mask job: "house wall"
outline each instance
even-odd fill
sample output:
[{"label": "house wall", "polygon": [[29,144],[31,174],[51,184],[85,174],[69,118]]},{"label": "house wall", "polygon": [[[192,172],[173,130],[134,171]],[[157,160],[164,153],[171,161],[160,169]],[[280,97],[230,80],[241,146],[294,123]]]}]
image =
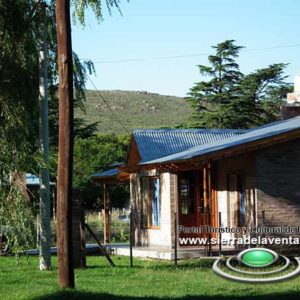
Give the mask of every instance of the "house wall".
[{"label": "house wall", "polygon": [[[216,191],[217,195],[218,207],[217,211],[222,211],[222,226],[230,226],[237,227],[239,225],[236,219],[233,220],[228,208],[229,204],[228,175],[241,175],[244,179],[244,183],[246,202],[246,224],[254,226],[262,224],[262,211],[265,211],[265,225],[270,226],[300,226],[300,139],[297,139],[270,147],[228,158],[224,158],[214,163],[212,168],[213,180],[213,187]],[[149,246],[171,248],[174,246],[174,215],[177,205],[177,175],[166,172],[160,174],[155,170],[151,170],[135,174],[131,174],[131,200],[134,218],[135,234],[135,246]],[[144,228],[142,222],[142,215],[143,207],[142,203],[141,176],[160,176],[160,225],[159,229]],[[235,235],[228,235],[227,238],[238,237],[242,237]],[[226,239],[226,234],[222,236]]]},{"label": "house wall", "polygon": [[[134,244],[137,246],[153,246],[158,247],[171,248],[174,238],[174,226],[175,196],[176,190],[175,186],[176,180],[176,176],[167,172],[161,173],[160,174],[154,170],[144,172],[131,174],[130,183],[131,200],[134,224],[135,231],[134,236]],[[160,224],[159,228],[145,228],[142,221],[143,219],[143,203],[141,185],[141,176],[159,176],[160,180]]]},{"label": "house wall", "polygon": [[[238,214],[238,198],[237,191],[233,191],[234,205],[229,202],[230,194],[229,196],[228,179],[229,175],[237,175],[242,177],[244,181],[245,200],[246,212],[246,224],[251,225],[255,225],[255,157],[252,152],[245,154],[229,158],[225,158],[216,162],[212,171],[217,174],[214,180],[215,189],[217,190],[218,209],[221,213],[221,223],[222,227],[237,227],[239,226],[237,218]],[[228,234],[224,234],[221,236],[225,239],[233,238],[239,236]]]},{"label": "house wall", "polygon": [[[257,208],[258,224],[262,225],[262,211],[265,211],[265,225],[270,226],[291,226],[295,227],[300,225],[300,138],[292,141],[286,142],[272,147],[266,148],[257,152],[256,168],[257,178]],[[286,237],[289,235],[280,235]],[[300,235],[292,235],[296,237]]]}]

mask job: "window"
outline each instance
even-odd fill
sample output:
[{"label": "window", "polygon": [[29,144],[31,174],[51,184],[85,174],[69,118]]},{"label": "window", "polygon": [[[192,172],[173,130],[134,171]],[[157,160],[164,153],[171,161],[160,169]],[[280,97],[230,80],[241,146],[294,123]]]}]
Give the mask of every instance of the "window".
[{"label": "window", "polygon": [[143,226],[146,227],[159,227],[160,225],[160,182],[158,177],[144,177],[142,179],[143,210]]},{"label": "window", "polygon": [[181,205],[180,210],[181,208],[181,214],[192,214],[194,213],[195,205],[194,206],[195,200],[195,191],[193,174],[188,174],[179,179],[179,193]]},{"label": "window", "polygon": [[160,196],[159,179],[157,178],[152,178],[150,179],[151,193],[151,212],[152,220],[151,225],[154,226],[159,226],[160,224]]}]

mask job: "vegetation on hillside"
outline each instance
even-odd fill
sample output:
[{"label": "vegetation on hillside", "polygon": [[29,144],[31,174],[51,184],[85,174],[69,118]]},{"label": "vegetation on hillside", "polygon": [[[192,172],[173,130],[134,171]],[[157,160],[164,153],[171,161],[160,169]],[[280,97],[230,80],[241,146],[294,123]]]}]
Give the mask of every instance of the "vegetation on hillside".
[{"label": "vegetation on hillside", "polygon": [[[187,122],[192,111],[188,103],[183,98],[172,96],[167,96],[141,91],[121,91],[117,90],[109,91],[100,91],[100,97],[99,92],[88,90],[86,96],[85,111],[77,109],[75,115],[85,120],[88,124],[98,122],[97,133],[104,133],[125,134],[132,131],[133,128],[148,128],[175,127],[179,124]],[[106,100],[105,102],[101,99],[101,95]],[[125,131],[122,125],[126,128],[128,132]]]}]

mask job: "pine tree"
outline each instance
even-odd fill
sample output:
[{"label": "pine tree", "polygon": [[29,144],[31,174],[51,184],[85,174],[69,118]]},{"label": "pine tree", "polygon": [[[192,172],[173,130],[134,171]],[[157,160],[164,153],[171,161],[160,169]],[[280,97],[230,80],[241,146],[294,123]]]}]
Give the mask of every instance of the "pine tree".
[{"label": "pine tree", "polygon": [[229,114],[233,116],[232,123],[231,121],[232,128],[249,128],[271,122],[275,120],[279,117],[280,107],[283,103],[286,97],[286,93],[290,90],[289,86],[283,81],[287,78],[284,75],[284,69],[287,65],[280,63],[278,64],[273,64],[265,68],[259,69],[243,77],[238,85],[238,97],[228,105],[227,110]]},{"label": "pine tree", "polygon": [[224,109],[236,96],[236,86],[244,75],[239,71],[239,66],[235,60],[238,56],[239,50],[244,47],[235,45],[233,40],[227,40],[211,48],[215,49],[215,55],[209,55],[208,60],[211,66],[198,65],[201,76],[212,78],[208,81],[201,81],[195,84],[191,89],[189,94],[189,98],[196,113],[192,116],[193,126],[209,128],[216,127],[221,128],[229,126],[225,110]]},{"label": "pine tree", "polygon": [[235,45],[233,40],[228,40],[213,47],[216,51],[215,55],[210,55],[208,59],[210,66],[199,65],[200,74],[211,79],[208,81],[201,81],[197,83],[191,88],[188,99],[192,104],[194,111],[191,119],[192,123],[187,126],[192,127],[219,128],[249,128],[267,123],[275,120],[279,118],[280,107],[284,101],[287,92],[291,90],[290,86],[284,82],[286,78],[283,71],[287,64],[273,64],[265,68],[259,69],[249,74],[245,75],[240,72],[239,66],[236,60],[240,51],[243,47]]}]

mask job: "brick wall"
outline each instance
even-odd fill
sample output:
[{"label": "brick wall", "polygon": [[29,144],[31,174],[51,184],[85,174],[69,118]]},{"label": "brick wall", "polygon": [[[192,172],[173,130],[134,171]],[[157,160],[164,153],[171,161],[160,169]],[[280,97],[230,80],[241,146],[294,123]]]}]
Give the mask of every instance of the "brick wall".
[{"label": "brick wall", "polygon": [[300,139],[276,145],[256,152],[257,193],[257,210],[258,224],[262,224],[262,211],[265,211],[265,224],[268,226],[300,226]]}]

